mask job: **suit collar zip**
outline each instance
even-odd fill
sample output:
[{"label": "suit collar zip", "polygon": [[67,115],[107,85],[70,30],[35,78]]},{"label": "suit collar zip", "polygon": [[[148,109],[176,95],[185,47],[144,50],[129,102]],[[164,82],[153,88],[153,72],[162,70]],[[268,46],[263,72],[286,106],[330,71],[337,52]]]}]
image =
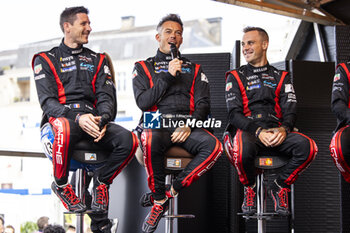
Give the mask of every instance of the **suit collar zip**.
[{"label": "suit collar zip", "polygon": [[59,48],[63,50],[65,52],[71,55],[75,55],[81,53],[83,50],[83,46],[77,47],[79,48],[74,48],[74,49],[69,47],[64,44],[64,39],[62,39],[62,41],[60,45],[59,44]]},{"label": "suit collar zip", "polygon": [[248,63],[247,65],[248,69],[252,71],[253,73],[257,73],[266,72],[268,69],[269,63],[266,64],[266,65],[259,67],[255,67]]},{"label": "suit collar zip", "polygon": [[[166,61],[171,61],[172,59],[171,54],[166,54],[162,52],[158,49],[157,51],[156,58],[157,58],[163,61],[165,60]],[[178,52],[178,53],[180,57],[180,52]]]},{"label": "suit collar zip", "polygon": [[164,60],[167,61],[171,61],[172,59],[171,55],[170,54],[166,54],[162,52],[158,49],[157,51],[156,58],[157,58],[164,61]]}]

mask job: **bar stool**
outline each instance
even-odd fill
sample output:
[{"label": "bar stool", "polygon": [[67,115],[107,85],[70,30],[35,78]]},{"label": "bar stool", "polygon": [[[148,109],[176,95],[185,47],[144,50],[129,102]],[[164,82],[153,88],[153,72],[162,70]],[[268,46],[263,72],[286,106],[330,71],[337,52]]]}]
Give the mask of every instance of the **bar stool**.
[{"label": "bar stool", "polygon": [[[90,141],[83,139],[75,145],[70,164],[70,171],[76,171],[76,181],[75,186],[76,194],[85,204],[85,177],[88,175],[93,176],[93,172],[102,165],[107,159],[110,153],[109,151],[105,151],[94,143]],[[41,131],[41,141],[45,155],[52,161],[52,147],[54,139],[54,132],[51,125],[47,123],[42,126]],[[84,233],[84,214],[89,213],[89,211],[87,211],[83,213],[78,213],[66,212],[64,213],[71,214],[76,214],[76,233]],[[114,226],[117,227],[117,221],[118,220],[114,219]],[[116,228],[114,232],[116,232]]]},{"label": "bar stool", "polygon": [[[255,166],[259,171],[256,178],[257,192],[257,213],[251,216],[247,215],[242,216],[247,219],[252,218],[256,218],[258,223],[258,233],[266,233],[266,221],[271,219],[275,217],[281,217],[276,213],[268,213],[266,207],[267,185],[269,176],[273,177],[277,175],[279,170],[287,164],[290,158],[291,157],[281,154],[277,154],[273,152],[263,152],[256,157],[255,162]],[[289,208],[291,213],[287,216],[289,218],[289,222],[290,232],[293,233],[294,231],[294,183],[291,186],[290,200],[290,204]]]},{"label": "bar stool", "polygon": [[[276,213],[267,213],[266,205],[266,201],[268,182],[267,178],[276,176],[281,168],[287,164],[290,158],[291,157],[281,154],[279,154],[273,151],[268,150],[260,153],[255,159],[255,166],[258,171],[256,179],[257,193],[257,212],[253,215],[249,215],[241,213],[238,213],[238,215],[242,215],[246,220],[251,219],[257,219],[258,225],[258,233],[266,233],[266,221],[276,217],[281,217]],[[232,139],[231,135],[229,131],[225,131],[223,136],[225,152],[232,163],[234,155]],[[294,233],[294,184],[291,185],[290,202],[290,214],[286,217],[289,217],[289,225],[291,233]]]},{"label": "bar stool", "polygon": [[[166,176],[165,181],[166,185],[172,185],[176,177],[176,175],[180,173],[191,161],[194,156],[181,147],[177,146],[173,146],[166,151],[165,156],[165,170]],[[169,200],[169,204],[168,211],[164,214],[165,222],[165,233],[174,233],[174,219],[181,218],[195,218],[195,216],[191,214],[177,214],[177,196]],[[140,164],[144,167],[143,153],[141,148],[139,147],[136,152],[135,156]]]}]

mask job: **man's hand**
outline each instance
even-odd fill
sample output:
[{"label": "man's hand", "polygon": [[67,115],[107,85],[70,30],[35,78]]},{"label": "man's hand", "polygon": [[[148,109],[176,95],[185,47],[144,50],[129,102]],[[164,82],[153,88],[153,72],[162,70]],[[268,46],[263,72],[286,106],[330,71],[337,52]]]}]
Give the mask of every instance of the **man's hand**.
[{"label": "man's hand", "polygon": [[184,127],[180,127],[176,128],[176,130],[172,133],[171,137],[171,141],[174,143],[181,143],[185,141],[191,133],[191,128],[186,126]]},{"label": "man's hand", "polygon": [[178,59],[179,58],[176,58],[169,62],[168,72],[173,76],[176,77],[176,75],[177,71],[181,73],[181,68],[183,61]]},{"label": "man's hand", "polygon": [[285,139],[287,134],[285,129],[282,127],[278,127],[280,128],[276,128],[264,129],[262,130],[258,137],[259,139],[265,146],[270,147],[275,147],[281,144]]},{"label": "man's hand", "polygon": [[103,137],[104,136],[107,129],[107,125],[105,125],[101,131],[101,133],[99,137],[95,139],[94,138],[94,142],[99,142]]},{"label": "man's hand", "polygon": [[280,145],[285,139],[287,135],[285,128],[281,127],[277,128],[274,128],[270,129],[273,133],[273,134],[270,139],[270,146],[273,147]]},{"label": "man's hand", "polygon": [[93,114],[84,114],[80,116],[79,121],[79,125],[82,129],[84,131],[88,134],[94,138],[96,138],[100,137],[101,133],[98,125],[100,121],[101,117],[97,117],[92,115]]},{"label": "man's hand", "polygon": [[271,146],[270,145],[270,139],[273,133],[270,130],[266,129],[262,129],[258,137],[261,142],[267,147]]}]

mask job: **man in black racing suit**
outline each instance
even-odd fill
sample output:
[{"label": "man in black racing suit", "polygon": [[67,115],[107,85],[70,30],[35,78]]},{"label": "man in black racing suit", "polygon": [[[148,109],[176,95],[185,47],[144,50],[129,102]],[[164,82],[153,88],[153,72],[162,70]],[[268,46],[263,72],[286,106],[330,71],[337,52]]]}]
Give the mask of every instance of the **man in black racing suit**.
[{"label": "man in black racing suit", "polygon": [[[156,56],[135,64],[133,82],[134,94],[137,105],[143,112],[158,111],[153,114],[161,114],[165,118],[170,115],[169,121],[176,123],[192,119],[198,122],[206,120],[210,111],[209,86],[208,80],[199,65],[195,64],[184,58],[172,58],[170,51],[170,42],[176,46],[176,51],[181,46],[183,28],[181,19],[177,15],[171,14],[162,19],[158,25],[156,38],[159,43],[159,47]],[[218,139],[207,130],[199,127],[189,127],[189,125],[168,127],[164,124],[159,128],[149,128],[145,125],[141,138],[143,148],[145,164],[148,176],[148,185],[153,195],[145,194],[142,200],[152,198],[148,205],[154,205],[145,219],[142,228],[145,233],[154,232],[162,216],[168,207],[168,200],[176,195],[181,189],[190,185],[212,167],[221,154],[222,146]],[[173,145],[179,145],[195,156],[187,167],[178,175],[171,187],[165,187],[164,161],[164,153]]]},{"label": "man in black racing suit", "polygon": [[112,123],[116,114],[116,92],[107,60],[104,54],[96,53],[82,46],[88,42],[88,37],[91,31],[87,8],[81,7],[71,7],[64,10],[60,17],[60,24],[64,37],[60,45],[46,52],[41,52],[34,55],[32,63],[37,91],[40,104],[43,110],[43,119],[42,124],[48,121],[52,126],[55,136],[52,151],[54,181],[51,188],[70,212],[84,212],[87,207],[75,194],[68,180],[70,161],[75,144],[81,139],[85,138],[111,152],[108,161],[96,171],[96,178],[93,184],[91,209],[96,213],[106,215],[105,219],[98,222],[95,232],[109,232],[100,229],[105,229],[104,225],[109,222],[107,215],[109,200],[108,189],[113,180],[133,157],[138,144],[137,136],[117,124]]},{"label": "man in black racing suit", "polygon": [[345,63],[340,63],[337,67],[333,82],[332,97],[331,106],[332,112],[336,115],[338,124],[335,130],[335,133],[331,141],[330,148],[331,155],[336,166],[341,173],[345,181],[350,183],[350,126],[350,106],[349,102],[350,84],[350,62]]},{"label": "man in black racing suit", "polygon": [[[269,188],[269,193],[275,204],[275,211],[283,215],[288,214],[288,194],[291,184],[295,182],[299,174],[306,169],[317,153],[317,148],[314,141],[301,133],[293,131],[296,115],[296,99],[292,82],[288,72],[279,70],[269,65],[266,55],[268,44],[268,36],[265,30],[255,27],[245,27],[242,43],[243,54],[248,64],[243,66],[238,69],[227,72],[226,77],[226,87],[225,94],[231,128],[231,133],[235,134],[233,141],[233,148],[227,149],[230,161],[236,168],[241,182],[244,186],[244,201],[242,207],[243,213],[252,214],[256,212],[256,189],[254,158],[260,151],[268,149],[290,155],[291,159]],[[225,146],[228,140],[225,136]]]}]

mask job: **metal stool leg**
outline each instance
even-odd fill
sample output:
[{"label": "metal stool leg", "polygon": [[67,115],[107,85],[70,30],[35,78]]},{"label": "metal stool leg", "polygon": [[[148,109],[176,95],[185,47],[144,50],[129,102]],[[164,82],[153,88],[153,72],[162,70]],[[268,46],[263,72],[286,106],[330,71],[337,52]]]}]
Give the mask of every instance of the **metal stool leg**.
[{"label": "metal stool leg", "polygon": [[291,233],[294,233],[294,229],[295,225],[294,227],[295,214],[294,209],[295,211],[295,207],[294,190],[294,184],[291,184],[291,199],[290,212],[291,210],[290,217],[290,225]]},{"label": "metal stool leg", "polygon": [[257,215],[258,229],[258,233],[265,233],[266,231],[266,219],[263,215],[266,211],[265,193],[264,182],[264,174],[262,173],[257,176]]},{"label": "metal stool leg", "polygon": [[[85,178],[86,172],[85,170],[80,168],[81,169],[77,169],[76,174],[76,195],[82,200],[84,200],[85,182]],[[76,216],[76,233],[83,233],[84,231],[84,213],[77,213]]]},{"label": "metal stool leg", "polygon": [[[174,218],[165,218],[165,233],[174,233],[174,228],[173,230],[174,224]],[[175,214],[175,208],[174,201],[175,203],[175,198],[173,198],[169,200],[169,205],[168,209],[167,214],[168,215],[174,216]],[[166,185],[171,185],[173,180],[174,176],[173,174],[168,174],[166,177]]]}]

